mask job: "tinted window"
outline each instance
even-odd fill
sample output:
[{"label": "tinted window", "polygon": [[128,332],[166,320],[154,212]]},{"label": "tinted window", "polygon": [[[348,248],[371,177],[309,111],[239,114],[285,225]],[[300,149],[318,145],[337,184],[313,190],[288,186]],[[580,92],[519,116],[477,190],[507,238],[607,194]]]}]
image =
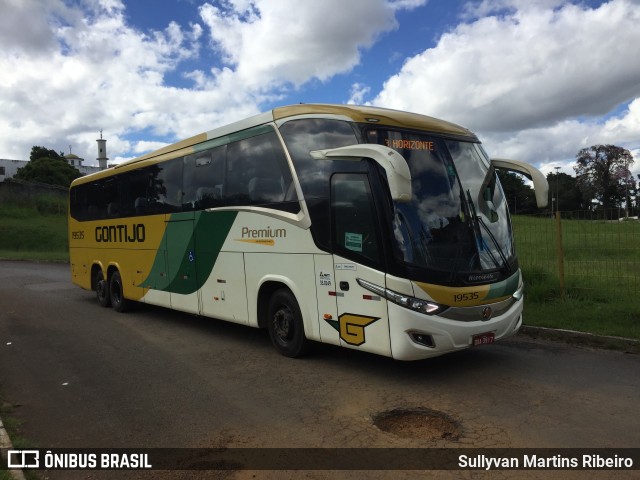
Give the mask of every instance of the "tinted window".
[{"label": "tinted window", "polygon": [[184,170],[183,187],[184,191],[183,210],[198,210],[222,206],[226,145],[187,156],[184,159]]},{"label": "tinted window", "polygon": [[297,213],[299,209],[299,203],[284,150],[275,132],[266,133],[207,150],[135,170],[115,175],[93,183],[75,186],[70,192],[71,214],[76,220],[93,220],[141,215],[162,214],[227,206],[255,205]]},{"label": "tinted window", "polygon": [[344,121],[327,119],[301,119],[287,122],[279,128],[295,166],[296,170],[312,221],[311,231],[316,245],[327,251],[331,250],[329,205],[330,191],[329,179],[333,171],[342,168],[353,169],[357,167],[352,162],[347,165],[341,165],[342,162],[332,161],[314,160],[310,155],[310,151],[335,148],[359,143],[355,132],[350,123]]},{"label": "tinted window", "polygon": [[119,215],[124,216],[144,215],[148,213],[148,196],[149,174],[146,168],[125,173],[118,176],[118,193]]},{"label": "tinted window", "polygon": [[333,236],[335,251],[348,258],[358,257],[362,256],[371,261],[376,262],[380,260],[379,244],[377,236],[377,224],[375,210],[368,179],[366,174],[334,174],[331,179],[333,220]]},{"label": "tinted window", "polygon": [[310,151],[337,148],[358,143],[356,135],[350,123],[344,121],[325,119],[304,119],[287,122],[279,128],[294,162],[299,179],[306,199],[317,196],[328,197],[329,179],[331,172],[331,162],[314,160],[310,155]]},{"label": "tinted window", "polygon": [[181,210],[183,201],[182,176],[183,166],[183,158],[178,158],[155,165],[153,198],[156,202],[153,209],[158,213],[166,213],[177,212]]},{"label": "tinted window", "polygon": [[255,205],[295,212],[299,211],[299,206],[291,174],[284,152],[275,132],[273,132],[238,141],[228,145],[227,154],[226,181],[224,188],[224,200],[227,205]]}]

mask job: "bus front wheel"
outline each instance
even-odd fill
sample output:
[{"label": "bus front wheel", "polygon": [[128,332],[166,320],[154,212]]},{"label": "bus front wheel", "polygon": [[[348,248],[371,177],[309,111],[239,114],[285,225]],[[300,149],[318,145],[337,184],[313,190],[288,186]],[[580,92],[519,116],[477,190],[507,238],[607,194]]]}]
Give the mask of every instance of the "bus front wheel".
[{"label": "bus front wheel", "polygon": [[267,325],[270,338],[277,351],[283,355],[289,357],[297,357],[303,354],[306,350],[308,341],[305,336],[301,312],[298,303],[292,293],[287,289],[280,289],[273,294],[270,300],[268,310]]},{"label": "bus front wheel", "polygon": [[101,269],[96,271],[95,278],[95,287],[97,298],[101,306],[106,307],[111,307],[111,302],[108,283],[104,276],[104,274]]},{"label": "bus front wheel", "polygon": [[121,313],[128,311],[131,307],[131,301],[125,298],[123,294],[123,285],[120,273],[116,270],[111,275],[109,282],[109,294],[112,307],[118,312]]}]

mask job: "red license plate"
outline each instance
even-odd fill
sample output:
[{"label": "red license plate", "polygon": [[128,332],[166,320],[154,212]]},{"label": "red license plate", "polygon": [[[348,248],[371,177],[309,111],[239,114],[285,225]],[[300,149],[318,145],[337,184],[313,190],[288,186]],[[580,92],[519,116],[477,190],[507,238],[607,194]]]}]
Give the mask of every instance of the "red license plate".
[{"label": "red license plate", "polygon": [[495,334],[491,332],[487,333],[485,333],[476,335],[472,337],[472,344],[475,348],[475,346],[479,346],[488,345],[494,343],[495,339]]}]

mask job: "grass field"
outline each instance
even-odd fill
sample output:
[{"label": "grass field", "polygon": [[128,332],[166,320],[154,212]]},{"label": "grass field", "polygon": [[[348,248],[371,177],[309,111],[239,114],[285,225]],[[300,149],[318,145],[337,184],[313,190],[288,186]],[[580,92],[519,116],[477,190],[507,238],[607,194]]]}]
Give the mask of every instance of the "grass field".
[{"label": "grass field", "polygon": [[561,295],[559,276],[556,221],[548,217],[529,217],[515,216],[513,220],[517,251],[525,282],[525,324],[582,331],[600,334],[640,339],[640,303],[637,299],[637,293],[640,286],[640,223],[636,221],[612,222],[585,220],[562,220],[562,232],[565,279],[565,296]]},{"label": "grass field", "polygon": [[69,258],[68,254],[67,225],[66,208],[64,199],[42,197],[38,199],[15,199],[11,201],[1,198],[0,213],[0,259],[27,260],[58,262],[67,262]]}]

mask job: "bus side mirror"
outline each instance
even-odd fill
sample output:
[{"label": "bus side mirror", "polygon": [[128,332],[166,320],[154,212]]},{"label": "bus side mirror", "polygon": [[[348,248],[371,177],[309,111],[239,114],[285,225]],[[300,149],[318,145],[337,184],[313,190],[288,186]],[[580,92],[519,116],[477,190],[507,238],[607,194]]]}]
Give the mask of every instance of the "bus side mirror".
[{"label": "bus side mirror", "polygon": [[310,152],[311,157],[318,160],[340,160],[359,161],[363,158],[370,158],[384,168],[387,177],[392,199],[399,202],[409,202],[412,197],[410,170],[404,157],[394,150],[385,146],[374,144],[357,144],[338,148],[322,150],[318,150]]},{"label": "bus side mirror", "polygon": [[544,175],[537,169],[528,163],[516,160],[492,158],[491,163],[495,168],[522,173],[530,179],[533,183],[537,206],[540,208],[545,208],[548,204],[548,182]]}]

